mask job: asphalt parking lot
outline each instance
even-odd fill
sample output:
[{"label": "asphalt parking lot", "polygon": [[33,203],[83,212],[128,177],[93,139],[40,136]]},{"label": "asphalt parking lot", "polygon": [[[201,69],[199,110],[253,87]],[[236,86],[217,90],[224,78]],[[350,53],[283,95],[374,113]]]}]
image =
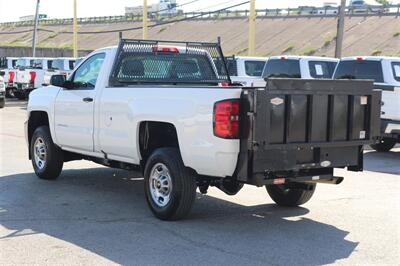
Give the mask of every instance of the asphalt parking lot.
[{"label": "asphalt parking lot", "polygon": [[176,222],[162,222],[153,217],[145,202],[142,178],[127,171],[110,169],[85,161],[66,163],[62,174],[57,181],[41,181],[34,175],[27,153],[23,130],[26,102],[9,101],[4,109],[0,109],[0,265],[108,265],[113,264],[136,265],[319,265],[327,264],[350,265],[400,265],[400,147],[388,153],[365,152],[365,173],[356,173],[339,170],[335,174],[346,177],[341,185],[319,185],[312,200],[300,208],[290,209],[277,207],[268,196],[265,189],[246,186],[238,195],[230,197],[212,188],[207,196],[199,195],[189,219]]}]

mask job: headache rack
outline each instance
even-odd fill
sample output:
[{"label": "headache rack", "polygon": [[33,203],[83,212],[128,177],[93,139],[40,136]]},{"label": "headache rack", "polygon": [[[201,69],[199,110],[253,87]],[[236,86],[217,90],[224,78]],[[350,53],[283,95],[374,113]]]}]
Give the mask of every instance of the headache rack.
[{"label": "headache rack", "polygon": [[[216,85],[223,82],[231,82],[226,62],[219,42],[214,43],[200,42],[173,41],[155,40],[125,39],[121,39],[118,48],[111,74],[109,84],[111,86],[118,86],[144,84],[172,84],[176,85],[181,84],[211,84]],[[216,68],[214,62],[219,62],[219,69]]]}]

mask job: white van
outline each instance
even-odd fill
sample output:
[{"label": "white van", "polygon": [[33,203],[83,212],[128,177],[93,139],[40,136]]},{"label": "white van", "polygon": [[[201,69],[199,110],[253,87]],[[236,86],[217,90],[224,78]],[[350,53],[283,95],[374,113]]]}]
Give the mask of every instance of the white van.
[{"label": "white van", "polygon": [[396,143],[400,142],[400,57],[379,57],[367,56],[365,57],[359,56],[357,57],[350,57],[342,58],[335,71],[334,78],[337,79],[369,79],[374,80],[375,87],[383,90],[382,95],[382,138],[383,136],[381,143],[372,146],[376,151],[389,151]]}]

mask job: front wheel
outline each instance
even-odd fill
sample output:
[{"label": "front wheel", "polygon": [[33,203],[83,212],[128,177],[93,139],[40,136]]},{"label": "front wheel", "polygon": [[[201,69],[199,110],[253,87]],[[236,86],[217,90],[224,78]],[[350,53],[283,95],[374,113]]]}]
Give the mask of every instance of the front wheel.
[{"label": "front wheel", "polygon": [[183,218],[188,215],[195,200],[197,186],[195,177],[186,169],[183,163],[178,149],[172,148],[161,148],[154,151],[147,161],[144,174],[145,182],[145,192],[147,202],[151,210],[156,217],[162,220],[178,220]]},{"label": "front wheel", "polygon": [[55,179],[59,176],[62,170],[63,164],[63,157],[62,150],[57,146],[53,142],[51,136],[50,131],[48,126],[41,126],[36,129],[33,134],[30,145],[30,150],[32,159],[32,163],[34,170],[36,174],[39,178],[44,179],[50,180]]},{"label": "front wheel", "polygon": [[384,138],[379,143],[370,145],[375,151],[380,152],[387,152],[389,151],[395,146],[396,142],[394,139]]},{"label": "front wheel", "polygon": [[291,184],[290,186],[286,185],[266,185],[266,189],[268,193],[274,202],[282,206],[293,207],[298,206],[304,204],[310,200],[314,193],[316,188],[316,184],[310,184],[305,186],[302,184],[298,186]]}]

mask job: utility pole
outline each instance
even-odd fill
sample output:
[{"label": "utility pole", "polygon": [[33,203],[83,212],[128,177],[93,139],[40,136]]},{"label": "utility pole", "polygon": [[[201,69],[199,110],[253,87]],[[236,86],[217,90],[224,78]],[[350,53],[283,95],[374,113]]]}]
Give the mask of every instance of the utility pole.
[{"label": "utility pole", "polygon": [[143,0],[143,39],[148,39],[148,9],[147,0]]},{"label": "utility pole", "polygon": [[78,32],[77,15],[77,0],[73,0],[73,57],[77,58],[78,56]]},{"label": "utility pole", "polygon": [[37,0],[35,16],[34,27],[33,33],[32,46],[32,57],[35,57],[36,55],[36,47],[37,35],[37,31],[39,19],[39,10],[40,0]]},{"label": "utility pole", "polygon": [[249,23],[249,27],[248,46],[248,55],[250,56],[254,56],[255,54],[255,34],[256,18],[255,1],[257,0],[250,0],[250,4]]},{"label": "utility pole", "polygon": [[337,58],[341,58],[342,54],[342,47],[344,35],[344,28],[346,4],[346,0],[341,0],[341,3],[339,12],[339,16],[337,26],[336,45],[335,53],[335,57]]}]

